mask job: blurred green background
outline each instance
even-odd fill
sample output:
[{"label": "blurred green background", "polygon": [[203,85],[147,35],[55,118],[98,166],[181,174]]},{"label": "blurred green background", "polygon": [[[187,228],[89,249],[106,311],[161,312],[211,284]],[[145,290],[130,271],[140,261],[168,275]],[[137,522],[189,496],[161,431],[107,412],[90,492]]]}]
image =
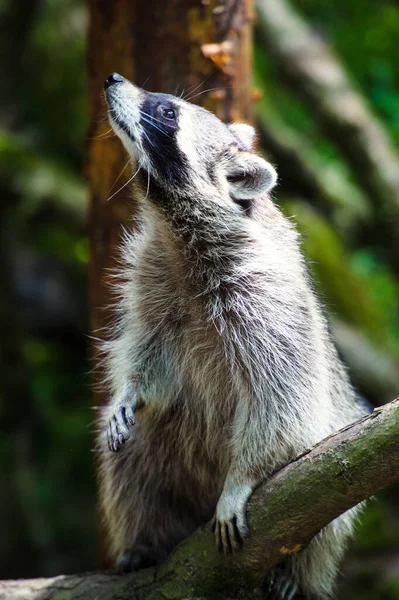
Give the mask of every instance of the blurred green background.
[{"label": "blurred green background", "polygon": [[[0,99],[0,383],[0,578],[28,577],[77,572],[97,567],[97,533],[93,442],[94,412],[91,406],[90,346],[87,307],[88,242],[86,229],[87,185],[83,176],[83,156],[88,125],[86,81],[87,6],[82,0],[2,0],[0,7],[0,53],[2,93]],[[358,389],[375,405],[399,396],[399,345],[398,274],[392,271],[372,224],[368,196],[361,190],[337,148],[326,139],[309,110],[284,82],[277,66],[257,40],[254,51],[254,79],[263,96],[255,106],[260,126],[271,122],[289,141],[295,140],[306,161],[324,176],[334,192],[330,203],[324,204],[282,181],[276,195],[285,212],[294,216],[304,236],[304,249],[310,259],[321,297],[331,314],[340,349],[352,368]],[[297,0],[292,4],[333,50],[399,149],[399,3],[395,1],[339,0]],[[346,576],[338,598],[399,600],[399,487],[393,487],[369,504],[342,570]]]}]

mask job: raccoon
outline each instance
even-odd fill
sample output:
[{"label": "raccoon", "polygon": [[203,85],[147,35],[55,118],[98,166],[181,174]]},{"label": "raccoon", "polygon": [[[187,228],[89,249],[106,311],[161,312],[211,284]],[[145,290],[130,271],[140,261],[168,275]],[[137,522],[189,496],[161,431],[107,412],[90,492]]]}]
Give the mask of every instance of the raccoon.
[{"label": "raccoon", "polygon": [[[117,286],[116,316],[111,338],[102,344],[109,401],[102,411],[98,438],[100,500],[110,555],[122,572],[160,563],[175,545],[201,525],[213,518],[217,546],[225,553],[240,550],[248,533],[246,506],[254,488],[303,450],[366,412],[359,403],[329,334],[327,321],[311,284],[294,223],[283,215],[269,194],[278,181],[274,167],[254,152],[255,130],[247,124],[225,124],[205,109],[170,95],[144,91],[114,72],[104,83],[110,123],[126,148],[137,171],[134,191],[140,212],[140,231],[125,235],[121,249],[121,280]],[[302,551],[266,577],[265,594],[269,599],[288,600],[301,597],[328,598],[333,592],[338,565],[359,508],[354,508],[331,523]]]}]

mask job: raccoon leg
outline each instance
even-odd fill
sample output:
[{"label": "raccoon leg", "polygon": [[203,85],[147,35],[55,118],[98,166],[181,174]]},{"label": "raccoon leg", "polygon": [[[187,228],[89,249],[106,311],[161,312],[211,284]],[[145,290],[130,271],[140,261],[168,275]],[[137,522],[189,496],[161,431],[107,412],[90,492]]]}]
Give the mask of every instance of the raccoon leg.
[{"label": "raccoon leg", "polygon": [[118,569],[124,572],[135,570],[161,562],[176,544],[191,533],[200,523],[191,499],[184,494],[178,481],[173,481],[173,472],[177,474],[182,473],[176,456],[173,462],[165,455],[165,447],[149,433],[150,427],[146,429],[140,422],[136,422],[129,437],[116,453],[108,448],[106,427],[101,440],[99,477],[100,481],[100,506],[108,542],[107,552],[113,559]]},{"label": "raccoon leg", "polygon": [[[115,562],[117,570],[124,573],[134,571],[161,563],[178,543],[196,529],[198,522],[188,514],[183,514],[179,511],[170,495],[170,491],[165,488],[159,488],[158,493],[151,496],[147,494],[144,503],[140,508],[141,519],[131,506],[126,517],[129,521],[128,531],[122,536],[120,531],[118,535],[119,548],[118,548]],[[141,503],[138,494],[133,499],[133,503]]]}]

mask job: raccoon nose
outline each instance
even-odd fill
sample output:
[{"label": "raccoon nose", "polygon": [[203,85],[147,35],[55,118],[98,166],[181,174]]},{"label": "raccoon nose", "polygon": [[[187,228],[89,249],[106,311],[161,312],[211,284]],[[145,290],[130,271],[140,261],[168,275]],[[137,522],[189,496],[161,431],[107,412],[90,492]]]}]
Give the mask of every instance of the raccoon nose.
[{"label": "raccoon nose", "polygon": [[124,79],[120,74],[116,73],[111,73],[107,78],[104,83],[104,88],[106,89],[110,87],[112,85],[117,83],[121,83],[125,80]]}]

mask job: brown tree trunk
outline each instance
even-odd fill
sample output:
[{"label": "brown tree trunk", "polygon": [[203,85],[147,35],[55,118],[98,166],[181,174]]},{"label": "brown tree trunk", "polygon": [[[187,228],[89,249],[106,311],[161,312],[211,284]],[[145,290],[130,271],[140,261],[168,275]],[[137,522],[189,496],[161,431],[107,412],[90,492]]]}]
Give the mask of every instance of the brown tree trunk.
[{"label": "brown tree trunk", "polygon": [[[117,258],[117,247],[122,225],[128,228],[134,226],[135,209],[130,186],[123,187],[108,203],[107,199],[127,182],[130,175],[127,157],[119,140],[110,134],[102,91],[105,78],[112,72],[119,72],[140,86],[152,91],[182,94],[212,110],[223,120],[250,120],[250,95],[252,8],[252,0],[112,0],[89,0],[89,105],[91,125],[87,147],[86,171],[91,187],[89,222],[91,245],[90,280],[90,303],[93,336],[104,337],[110,314],[109,305],[113,302],[107,282],[107,274]],[[99,390],[94,404],[99,405],[105,401]],[[101,373],[95,368],[97,382],[101,380]],[[95,367],[98,360],[94,355]]]}]

